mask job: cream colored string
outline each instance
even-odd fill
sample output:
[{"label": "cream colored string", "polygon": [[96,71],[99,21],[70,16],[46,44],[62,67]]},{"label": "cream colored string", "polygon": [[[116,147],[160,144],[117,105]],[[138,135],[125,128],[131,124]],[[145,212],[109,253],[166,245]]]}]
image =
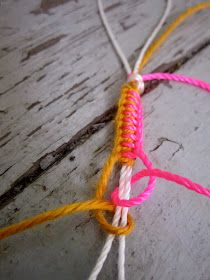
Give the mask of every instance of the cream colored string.
[{"label": "cream colored string", "polygon": [[[110,252],[115,235],[109,234],[108,235],[100,255],[97,260],[96,264],[91,273],[88,279],[89,280],[93,280],[97,279],[98,276],[109,253]],[[120,191],[119,196],[124,199],[129,199],[129,195],[131,186],[130,182],[132,173],[132,169],[130,166],[126,166],[124,165],[121,170],[120,178],[119,183],[119,189]],[[128,208],[121,207],[117,207],[113,218],[112,225],[114,226],[118,226],[122,214],[122,210]],[[124,264],[121,268],[122,261],[124,263],[124,253],[122,253],[120,257],[120,262],[118,262],[118,274],[118,279],[125,279],[124,276]],[[127,224],[127,213],[124,212],[124,223]],[[121,243],[120,250],[124,252],[125,245],[125,241],[123,245]],[[127,189],[127,194],[126,192]],[[126,236],[121,236],[124,237]]]},{"label": "cream colored string", "polygon": [[[131,76],[130,79],[139,79],[137,76],[139,67],[146,52],[154,39],[162,27],[170,11],[171,7],[171,0],[167,0],[167,4],[164,13],[161,18],[158,24],[155,28],[152,33],[147,40],[138,57],[133,71],[134,75]],[[116,39],[108,22],[103,8],[102,1],[98,0],[98,6],[100,15],[105,28],[116,52],[122,62],[125,69],[128,75],[130,75],[132,71],[128,61]],[[109,234],[103,247],[100,255],[97,260],[96,264],[91,273],[88,280],[96,280],[111,249],[112,245],[115,235]],[[120,177],[119,188],[120,192],[119,195],[121,199],[129,199],[131,186],[132,167],[124,165],[121,170]],[[123,235],[119,237],[118,265],[118,280],[125,280],[125,236]],[[117,207],[112,223],[114,226],[118,226],[120,221],[120,225],[123,226],[127,224],[127,219],[128,207]],[[142,93],[144,89],[144,85],[141,76],[139,85]]]}]

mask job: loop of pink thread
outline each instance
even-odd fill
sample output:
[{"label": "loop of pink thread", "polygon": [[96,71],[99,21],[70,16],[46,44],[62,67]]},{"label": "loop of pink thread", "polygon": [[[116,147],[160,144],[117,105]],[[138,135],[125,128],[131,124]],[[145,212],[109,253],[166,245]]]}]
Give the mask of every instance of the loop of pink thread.
[{"label": "loop of pink thread", "polygon": [[[201,185],[194,182],[189,179],[186,178],[163,170],[157,169],[143,169],[143,170],[135,174],[132,178],[132,183],[134,183],[144,177],[152,176],[154,177],[158,177],[167,180],[167,181],[171,181],[183,186],[188,189],[210,198],[210,190],[206,188],[205,188]],[[119,199],[118,190],[119,192],[118,188],[115,188],[111,195],[112,200],[114,204],[119,206],[126,207],[130,207],[132,206],[141,204],[143,202],[148,199],[149,195],[145,191],[136,197],[129,200],[121,199]]]},{"label": "loop of pink thread", "polygon": [[[143,117],[141,100],[139,95],[134,91],[130,91],[131,97],[128,99],[135,102],[135,105],[129,104],[130,108],[136,109],[134,114],[128,111],[125,111],[125,115],[127,115],[128,119],[127,118],[128,123],[131,122],[135,125],[136,123],[129,120],[129,117],[132,114],[138,122],[136,133],[136,144],[133,152],[123,152],[124,156],[131,158],[139,157],[147,169],[142,170],[133,176],[131,180],[132,184],[144,177],[150,177],[148,184],[143,193],[142,193],[135,197],[128,200],[120,199],[118,193],[120,189],[116,188],[111,195],[111,198],[114,204],[120,206],[125,207],[129,207],[141,204],[148,199],[154,189],[155,182],[157,177],[170,181],[174,182],[185,187],[186,188],[208,197],[210,199],[210,190],[184,177],[165,171],[158,169],[153,169],[152,164],[149,159],[147,155],[143,151]],[[143,75],[143,81],[160,80],[171,80],[189,84],[195,86],[201,88],[210,92],[210,84],[202,81],[181,75],[166,73],[153,73],[151,74]],[[131,138],[134,139],[133,134],[127,134],[125,135]],[[136,96],[137,100],[134,100]]]}]

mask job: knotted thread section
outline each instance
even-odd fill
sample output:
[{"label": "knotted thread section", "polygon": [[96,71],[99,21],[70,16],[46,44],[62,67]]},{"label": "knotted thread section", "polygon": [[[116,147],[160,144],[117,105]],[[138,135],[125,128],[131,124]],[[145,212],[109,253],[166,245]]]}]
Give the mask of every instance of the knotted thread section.
[{"label": "knotted thread section", "polygon": [[[120,159],[119,155],[113,150],[104,167],[98,184],[96,194],[94,199],[70,204],[48,211],[42,213],[36,216],[27,219],[7,227],[0,229],[0,240],[9,236],[33,227],[33,226],[41,224],[47,221],[53,220],[66,215],[70,215],[77,212],[86,211],[97,211],[97,218],[103,229],[110,233],[118,235],[125,235],[130,233],[133,228],[134,222],[131,216],[129,216],[127,225],[123,227],[117,227],[113,226],[107,222],[103,215],[103,211],[109,211],[114,212],[117,206],[124,207],[129,207],[140,204],[146,200],[150,195],[154,188],[155,177],[158,177],[182,185],[186,188],[210,198],[210,190],[184,177],[162,170],[153,168],[152,164],[147,156],[144,152],[142,146],[142,140],[139,146],[139,151],[137,151],[136,156],[140,158],[146,169],[136,173],[132,178],[131,183],[133,184],[144,177],[149,177],[149,183],[142,194],[141,192],[139,195],[128,200],[119,198],[119,191],[117,187],[112,194],[112,201],[105,201],[104,196],[109,179],[109,178],[115,165]],[[210,84],[187,77],[167,73],[167,77],[164,73],[153,74],[155,73],[143,76],[144,80],[147,81],[154,79],[165,79],[178,81],[196,86],[204,89],[210,92]],[[128,86],[134,90],[130,82]],[[141,124],[140,128],[142,128],[142,117],[141,120]],[[138,106],[142,106],[141,101]],[[138,146],[136,142],[136,150]],[[128,154],[129,156],[133,155]]]},{"label": "knotted thread section", "polygon": [[140,148],[142,144],[143,133],[142,130],[142,108],[140,105],[140,95],[144,88],[144,84],[141,76],[137,74],[131,74],[127,84],[123,85],[121,92],[121,95],[118,106],[118,110],[116,118],[116,133],[114,151],[122,164],[133,165],[134,161],[136,157],[136,153]]},{"label": "knotted thread section", "polygon": [[[103,199],[110,176],[116,163],[119,162],[124,165],[132,165],[138,153],[137,152],[142,145],[142,140],[143,136],[142,129],[142,109],[140,99],[140,94],[144,89],[144,85],[143,80],[141,76],[137,74],[131,74],[128,80],[128,84],[122,86],[120,99],[118,105],[118,110],[115,121],[116,131],[114,146],[113,150],[105,165],[98,183],[96,194],[96,199]],[[128,224],[124,227],[116,227],[108,223],[104,215],[103,211],[98,210],[96,213],[96,218],[103,229],[109,233],[118,235],[125,234],[125,235],[130,233],[133,227],[133,222],[132,218],[128,215]]]}]

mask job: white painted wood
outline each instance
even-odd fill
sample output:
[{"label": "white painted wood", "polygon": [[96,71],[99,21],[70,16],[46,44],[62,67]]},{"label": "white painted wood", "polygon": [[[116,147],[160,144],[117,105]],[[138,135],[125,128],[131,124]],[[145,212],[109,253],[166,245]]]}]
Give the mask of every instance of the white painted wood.
[{"label": "white painted wood", "polygon": [[[43,13],[38,14],[39,1],[21,1],[4,2],[0,8],[1,56],[0,62],[1,92],[8,91],[0,97],[1,136],[8,135],[1,141],[0,145],[12,139],[0,149],[1,157],[1,172],[5,173],[1,178],[1,194],[42,157],[39,163],[44,172],[40,177],[30,184],[2,209],[0,219],[1,226],[16,222],[24,218],[63,204],[88,198],[94,195],[95,187],[100,171],[112,145],[113,129],[113,122],[97,121],[91,126],[91,122],[108,110],[117,102],[120,86],[125,76],[100,22],[95,1],[70,1],[66,4],[55,7]],[[150,200],[140,207],[131,210],[136,222],[135,230],[127,240],[126,279],[167,279],[209,280],[210,240],[209,232],[210,204],[208,200],[173,184],[158,180],[157,188]],[[210,95],[200,90],[172,82],[162,84],[143,97],[145,120],[145,146],[155,166],[186,176],[208,187],[209,183]],[[105,235],[87,212],[62,219],[42,226],[2,241],[0,247],[0,279],[86,279],[95,261],[105,239]],[[177,71],[181,73],[209,81],[210,61],[210,47],[208,47],[210,11],[205,11],[188,20],[183,26],[178,29],[153,59],[145,71],[149,71],[179,59],[188,57],[192,51],[204,47]],[[107,14],[116,34],[130,60],[134,60],[133,52],[142,45],[163,9],[163,1],[132,1],[112,1],[113,9],[108,9]],[[81,142],[57,164],[44,171],[53,159],[53,152],[87,126],[99,130],[95,134],[91,131],[78,138]],[[117,242],[99,279],[116,279],[116,256]],[[197,1],[175,1],[171,20],[179,12]],[[117,175],[111,185],[117,184]],[[17,85],[24,77],[29,77]],[[152,151],[162,142],[162,146]],[[26,59],[28,50],[30,58]],[[32,132],[41,126],[39,130]]]},{"label": "white painted wood", "polygon": [[[203,279],[209,279],[210,272],[209,265],[209,258],[210,238],[209,234],[210,206],[209,200],[173,184],[158,180],[157,188],[150,200],[140,207],[137,207],[131,211],[136,221],[135,231],[127,239],[127,249],[126,272],[128,279]],[[188,177],[209,187],[209,121],[210,117],[209,94],[194,88],[170,82],[161,85],[143,98],[143,102],[145,114],[145,147],[156,166]],[[36,228],[8,239],[1,242],[1,279],[25,279],[34,274],[36,279],[40,278],[49,279],[85,279],[91,269],[105,239],[96,222],[83,213],[65,218]],[[111,122],[76,149],[56,166],[53,167],[17,197],[15,201],[1,211],[1,224],[4,225],[18,221],[25,217],[63,204],[88,198],[94,194],[95,186],[99,172],[111,146],[112,140],[113,125]],[[210,47],[208,47],[193,58],[177,72],[207,80],[210,68]],[[116,242],[107,262],[100,279],[116,279],[116,252],[117,244]],[[166,139],[158,149],[152,152],[162,139]],[[140,168],[139,164],[136,169]]]},{"label": "white painted wood", "polygon": [[[42,6],[42,14],[39,9],[40,1],[3,1],[0,12],[1,34],[1,58],[0,62],[1,76],[0,92],[1,144],[0,154],[1,193],[9,189],[11,184],[31,168],[33,164],[48,153],[54,151],[92,121],[95,117],[99,116],[117,101],[119,85],[124,81],[125,75],[106,35],[97,12],[96,1],[69,1],[65,4],[46,10],[46,4]],[[126,54],[132,61],[161,14],[164,5],[163,1],[133,1],[109,2],[107,9],[107,13],[112,26]],[[149,65],[147,71],[154,69],[162,65],[183,57],[203,44],[208,40],[210,32],[208,27],[210,23],[209,11],[204,11],[188,21],[178,29],[167,43],[156,55]],[[176,1],[172,13],[172,18],[185,8],[197,2],[195,1]]]}]

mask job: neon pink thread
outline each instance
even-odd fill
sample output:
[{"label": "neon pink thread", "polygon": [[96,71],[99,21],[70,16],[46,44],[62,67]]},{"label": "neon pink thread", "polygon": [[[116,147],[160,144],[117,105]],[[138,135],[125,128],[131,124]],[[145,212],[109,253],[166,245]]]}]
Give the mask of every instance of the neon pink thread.
[{"label": "neon pink thread", "polygon": [[[147,186],[143,192],[137,196],[128,200],[119,198],[119,189],[117,188],[112,192],[111,197],[114,204],[120,206],[125,207],[129,207],[141,204],[148,199],[154,189],[155,182],[157,177],[170,181],[171,181],[183,186],[188,189],[196,192],[210,198],[210,190],[184,177],[162,170],[158,169],[154,169],[151,162],[148,157],[143,150],[143,110],[140,96],[134,91],[129,91],[129,95],[128,100],[133,101],[135,105],[129,104],[135,111],[136,113],[124,110],[124,114],[128,117],[123,119],[128,123],[125,127],[133,132],[124,134],[125,138],[129,138],[136,141],[135,147],[129,142],[122,143],[123,146],[130,147],[134,147],[133,152],[125,152],[124,156],[131,158],[135,158],[139,157],[147,169],[145,169],[135,174],[132,178],[132,184],[144,177],[150,177],[149,181]],[[159,80],[171,80],[189,84],[197,87],[201,88],[210,92],[210,84],[202,81],[181,75],[166,73],[153,73],[142,76],[144,81]],[[130,119],[131,114],[135,119],[136,121]]]},{"label": "neon pink thread", "polygon": [[[128,158],[135,158],[136,150],[138,150],[142,138],[142,111],[139,93],[133,90],[129,90],[127,93],[126,97],[126,101],[124,105],[124,109],[122,113],[123,115],[123,119],[122,117],[123,124],[121,128],[122,130],[122,135],[121,135],[124,140],[121,144],[124,147],[132,148],[131,149],[132,152],[122,152],[122,156]],[[130,141],[128,140],[132,140],[132,142]]]},{"label": "neon pink thread", "polygon": [[[210,190],[206,188],[203,187],[203,186],[191,181],[191,180],[186,178],[163,170],[157,169],[145,169],[135,174],[132,178],[132,183],[134,183],[144,177],[151,176],[158,177],[166,180],[171,181],[183,186],[188,189],[196,192],[210,198]],[[117,205],[125,207],[129,207],[140,204],[147,200],[150,194],[148,195],[145,191],[137,196],[128,200],[123,200],[119,199],[118,192],[118,188],[114,188],[116,189],[112,192],[111,198],[115,205]]]},{"label": "neon pink thread", "polygon": [[[133,90],[129,90],[126,97],[126,101],[132,102],[132,104],[125,102],[124,107],[123,115],[127,116],[122,119],[126,123],[122,126],[123,130],[122,137],[126,140],[122,142],[121,141],[121,146],[131,148],[131,152],[122,152],[122,155],[127,158],[135,158],[139,157],[144,165],[148,169],[152,169],[153,167],[151,162],[148,157],[143,150],[143,109],[141,99],[139,93]],[[148,184],[144,192],[144,196],[149,197],[154,190],[156,178],[152,175],[149,180]],[[127,139],[131,139],[133,142],[126,141]],[[135,111],[130,111],[129,108],[131,108]]]},{"label": "neon pink thread", "polygon": [[184,83],[189,84],[202,89],[210,92],[210,84],[207,83],[203,81],[189,77],[178,74],[162,73],[152,73],[150,74],[142,75],[143,79],[143,81],[160,80],[170,80]]}]

